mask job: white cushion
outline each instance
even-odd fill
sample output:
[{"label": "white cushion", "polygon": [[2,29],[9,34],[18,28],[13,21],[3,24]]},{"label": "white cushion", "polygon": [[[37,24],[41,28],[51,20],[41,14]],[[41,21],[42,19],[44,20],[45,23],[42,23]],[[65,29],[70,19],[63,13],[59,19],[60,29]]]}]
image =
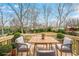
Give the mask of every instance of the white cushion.
[{"label": "white cushion", "polygon": [[68,38],[69,37],[64,37],[63,45],[64,44],[72,44],[72,39]]},{"label": "white cushion", "polygon": [[23,36],[21,36],[14,41],[17,43],[24,43],[24,41]]}]

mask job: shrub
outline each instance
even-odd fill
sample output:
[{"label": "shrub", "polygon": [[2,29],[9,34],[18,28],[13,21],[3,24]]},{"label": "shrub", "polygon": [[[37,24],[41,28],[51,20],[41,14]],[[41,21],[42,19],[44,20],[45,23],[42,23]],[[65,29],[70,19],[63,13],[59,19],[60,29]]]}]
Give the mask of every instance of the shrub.
[{"label": "shrub", "polygon": [[61,33],[65,33],[65,30],[63,29],[58,29],[58,31],[56,32]]},{"label": "shrub", "polygon": [[16,32],[15,34],[14,32],[14,37],[12,39],[11,44],[13,49],[17,47],[16,46],[15,39],[19,37],[20,37],[20,32]]},{"label": "shrub", "polygon": [[52,32],[57,32],[54,30],[52,30]]},{"label": "shrub", "polygon": [[53,30],[51,31],[57,33],[59,31],[55,30]]},{"label": "shrub", "polygon": [[12,47],[11,45],[3,45],[5,46],[0,46],[0,56],[4,56],[5,55],[9,52],[11,51]]},{"label": "shrub", "polygon": [[14,32],[14,38],[16,38],[20,37],[20,32],[16,32],[15,34]]},{"label": "shrub", "polygon": [[39,29],[34,29],[30,31],[33,33],[38,33],[46,31],[45,30],[41,28]]},{"label": "shrub", "polygon": [[52,30],[49,26],[47,29],[47,32],[52,32]]},{"label": "shrub", "polygon": [[15,34],[17,32],[21,33],[21,32],[20,28],[19,28],[15,30]]},{"label": "shrub", "polygon": [[64,38],[64,34],[60,33],[58,33],[57,36],[58,39],[60,39]]},{"label": "shrub", "polygon": [[16,43],[12,43],[11,46],[12,44],[12,49],[15,49],[16,47]]},{"label": "shrub", "polygon": [[45,32],[45,29],[39,29],[39,32]]}]

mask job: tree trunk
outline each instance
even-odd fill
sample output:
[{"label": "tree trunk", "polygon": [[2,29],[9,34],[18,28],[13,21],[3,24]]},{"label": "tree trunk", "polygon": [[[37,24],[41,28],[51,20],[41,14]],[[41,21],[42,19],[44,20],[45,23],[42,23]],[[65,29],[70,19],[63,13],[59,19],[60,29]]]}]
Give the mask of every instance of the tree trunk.
[{"label": "tree trunk", "polygon": [[23,29],[23,25],[21,23],[21,33],[23,34],[24,33]]},{"label": "tree trunk", "polygon": [[2,37],[4,34],[4,27],[2,27]]}]

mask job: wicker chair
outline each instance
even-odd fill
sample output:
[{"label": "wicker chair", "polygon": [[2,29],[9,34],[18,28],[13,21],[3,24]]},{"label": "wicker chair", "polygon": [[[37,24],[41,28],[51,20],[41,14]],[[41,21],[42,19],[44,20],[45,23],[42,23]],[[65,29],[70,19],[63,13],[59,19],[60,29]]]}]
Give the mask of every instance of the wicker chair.
[{"label": "wicker chair", "polygon": [[18,52],[21,52],[21,56],[23,52],[27,52],[27,56],[28,54],[28,53],[31,47],[31,44],[27,43],[24,42],[23,36],[20,37],[15,40],[16,43],[17,53],[18,56]]},{"label": "wicker chair", "polygon": [[58,48],[57,53],[58,56],[58,49],[61,53],[61,57],[62,56],[62,52],[69,53],[71,53],[72,56],[72,39],[71,39],[67,37],[65,37],[63,43],[64,44],[57,44],[56,46],[57,50]]}]

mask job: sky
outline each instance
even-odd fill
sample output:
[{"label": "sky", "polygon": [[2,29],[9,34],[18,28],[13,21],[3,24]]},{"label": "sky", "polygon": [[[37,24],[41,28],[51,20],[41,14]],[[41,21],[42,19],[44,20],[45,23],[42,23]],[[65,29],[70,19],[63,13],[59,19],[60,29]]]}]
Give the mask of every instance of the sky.
[{"label": "sky", "polygon": [[[7,3],[0,3],[0,9],[2,9],[2,10],[5,16],[4,16],[4,19],[8,18],[10,20],[9,18],[13,17],[13,15],[15,15],[14,11],[10,7]],[[56,8],[57,8],[57,3],[50,3],[48,4],[51,8],[52,9],[52,13],[51,16],[49,17],[50,20],[49,20],[49,22],[52,22],[52,21],[55,22],[56,19],[55,19],[55,16],[54,15],[58,14],[54,12],[56,11]],[[76,17],[76,18],[79,18],[79,10],[76,11],[77,11],[72,13],[69,15],[70,17]],[[43,7],[44,3],[37,3],[35,4],[36,8],[38,8],[39,10],[42,11],[43,10],[42,7]],[[18,10],[18,5],[14,3],[11,3],[12,6],[14,6],[15,9]],[[79,4],[73,4],[75,9],[76,8],[79,9]],[[40,17],[43,17],[43,15],[41,11]],[[67,9],[69,5],[69,3],[67,7],[65,7]],[[45,4],[46,6],[47,4]],[[8,25],[8,22],[7,25]],[[26,5],[25,6],[26,7]],[[31,4],[32,4],[32,3]],[[32,6],[32,5],[31,5]],[[43,19],[43,18],[42,18]]]}]

